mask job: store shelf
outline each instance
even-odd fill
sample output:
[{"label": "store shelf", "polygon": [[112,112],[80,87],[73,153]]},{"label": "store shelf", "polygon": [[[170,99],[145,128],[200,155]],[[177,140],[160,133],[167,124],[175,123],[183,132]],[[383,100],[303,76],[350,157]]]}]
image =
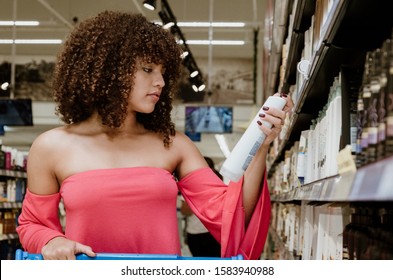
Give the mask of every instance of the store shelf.
[{"label": "store shelf", "polygon": [[282,241],[275,230],[271,228],[269,228],[269,238],[273,239],[272,240],[272,245],[274,248],[272,249],[274,253],[272,254],[276,255],[273,257],[276,259],[295,260],[295,258],[293,255],[293,253],[289,252],[286,246]]},{"label": "store shelf", "polygon": [[16,233],[11,233],[9,234],[1,234],[0,237],[0,241],[9,240],[15,240],[19,238],[18,234]]},{"label": "store shelf", "polygon": [[336,1],[332,1],[332,6],[330,11],[326,19],[321,31],[321,43],[328,44],[332,42],[336,35],[339,28],[342,24],[342,22],[348,10],[348,6],[350,2],[351,1],[341,0],[334,0]]},{"label": "store shelf", "polygon": [[[318,113],[327,102],[329,89],[343,65],[350,65],[357,68],[363,67],[367,51],[374,49],[390,34],[393,23],[393,17],[387,15],[393,8],[393,1],[382,1],[381,3],[370,0],[358,1],[335,0],[322,31],[320,44],[311,61],[308,77],[300,87],[298,100],[294,108],[295,113],[288,129],[288,133],[278,149],[277,156],[272,165],[283,160],[284,153],[299,137],[302,130],[308,129],[312,119],[316,118]],[[291,44],[289,49],[286,70],[284,74],[283,89],[287,89],[291,85],[295,83],[294,78],[296,66],[299,59],[299,48],[304,45],[301,41],[300,31],[304,32],[305,24],[309,19],[309,12],[316,7],[310,6],[304,7],[305,3],[301,1],[297,1],[294,26],[291,36]]]},{"label": "store shelf", "polygon": [[0,202],[0,209],[18,209],[22,207],[22,202]]},{"label": "store shelf", "polygon": [[286,61],[287,66],[285,69],[283,87],[281,90],[283,92],[289,92],[289,85],[296,83],[296,78],[297,64],[301,57],[301,54],[304,47],[304,32],[310,27],[311,23],[311,18],[314,12],[315,8],[315,1],[297,0],[297,5],[294,10],[294,17],[293,30],[289,30],[292,34],[288,51],[287,62]]},{"label": "store shelf", "polygon": [[25,171],[21,171],[9,170],[0,169],[0,176],[4,176],[18,178],[27,178],[27,173]]},{"label": "store shelf", "polygon": [[381,46],[382,42],[391,35],[393,22],[392,12],[393,8],[393,1],[386,0],[382,1],[364,0],[360,1],[352,0],[345,0],[345,6],[340,9],[345,10],[345,14],[340,15],[337,22],[332,22],[333,36],[326,36],[324,40],[325,44],[329,45],[333,45],[340,48],[355,49],[361,48],[368,51],[373,50]]},{"label": "store shelf", "polygon": [[[281,259],[346,259],[343,252],[349,248],[343,242],[343,238],[346,234],[344,226],[351,222],[349,216],[353,208],[357,216],[352,222],[379,234],[380,223],[390,227],[383,234],[391,236],[391,207],[393,199],[393,155],[361,167],[354,171],[323,178],[298,187],[299,182],[295,173],[302,170],[303,165],[298,169],[296,141],[299,141],[301,132],[310,129],[311,124],[318,116],[327,103],[333,82],[339,77],[341,96],[341,134],[334,151],[342,149],[353,142],[354,133],[352,119],[362,80],[367,53],[380,48],[385,41],[392,36],[393,18],[391,14],[393,7],[393,1],[351,0],[312,1],[295,0],[293,30],[288,30],[288,52],[280,79],[284,89],[294,89],[293,96],[295,103],[294,112],[283,130],[287,134],[272,148],[268,164],[268,176],[272,194],[272,222],[269,232],[267,255]],[[363,252],[360,243],[366,245],[365,236],[360,234],[356,240],[359,259],[382,259],[391,255],[393,248],[386,245],[386,240],[377,235],[367,236],[373,242],[380,242],[384,248],[384,254]],[[320,178],[321,174],[331,174],[338,171],[324,172],[325,158],[319,157],[312,169],[305,173],[306,178]],[[306,2],[314,2],[313,33],[304,33],[308,16],[302,9]],[[297,75],[297,64],[305,44],[305,58],[311,63],[303,76]],[[326,231],[328,224],[334,224],[334,234],[327,238]],[[296,246],[307,239],[308,246]],[[331,252],[324,251],[324,246],[333,241],[328,248]],[[298,244],[293,246],[292,240],[297,240]],[[319,174],[316,166],[322,167]],[[289,186],[296,186],[287,192]],[[330,122],[328,127],[337,125]],[[294,249],[299,249],[299,257]],[[347,160],[352,157],[348,153]],[[368,247],[370,251],[376,248]],[[277,85],[274,91],[279,90]],[[370,157],[369,161],[376,160]]]},{"label": "store shelf", "polygon": [[287,30],[288,10],[290,5],[290,0],[283,0],[275,3],[274,14],[274,18],[277,20],[274,20],[271,32],[272,35],[271,40],[269,52],[269,61],[267,69],[266,84],[266,91],[265,96],[269,96],[277,92],[276,88],[278,84],[278,78],[280,69],[280,65],[282,57],[282,48],[284,40],[285,35],[288,31]]},{"label": "store shelf", "polygon": [[272,195],[272,201],[287,202],[297,200],[320,201],[346,201],[350,202],[355,201],[389,201],[393,200],[393,156],[368,165],[361,168],[355,172],[342,174],[317,181],[294,189],[289,192],[275,195]]},{"label": "store shelf", "polygon": [[393,156],[374,163],[364,167],[360,168],[356,173],[349,197],[348,197],[350,201],[373,200],[380,201],[393,201]]}]

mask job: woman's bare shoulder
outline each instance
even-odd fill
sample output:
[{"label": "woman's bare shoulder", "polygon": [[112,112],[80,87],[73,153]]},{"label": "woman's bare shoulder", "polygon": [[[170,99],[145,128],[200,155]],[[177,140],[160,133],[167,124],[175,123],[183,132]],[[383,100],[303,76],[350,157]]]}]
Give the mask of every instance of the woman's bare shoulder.
[{"label": "woman's bare shoulder", "polygon": [[173,145],[180,158],[178,167],[177,171],[179,178],[181,178],[190,172],[199,168],[208,166],[207,164],[198,148],[190,138],[182,132],[176,131],[176,135],[173,139]]},{"label": "woman's bare shoulder", "polygon": [[173,145],[177,148],[183,148],[190,149],[188,148],[197,149],[197,147],[196,146],[188,136],[182,132],[178,131],[176,131],[175,137],[174,135],[172,139],[173,141]]},{"label": "woman's bare shoulder", "polygon": [[69,134],[66,130],[64,126],[59,126],[61,127],[56,127],[46,131],[37,136],[33,142],[31,148],[32,151],[39,150],[47,151],[50,150],[55,149],[57,150],[62,147],[62,144],[69,138]]}]

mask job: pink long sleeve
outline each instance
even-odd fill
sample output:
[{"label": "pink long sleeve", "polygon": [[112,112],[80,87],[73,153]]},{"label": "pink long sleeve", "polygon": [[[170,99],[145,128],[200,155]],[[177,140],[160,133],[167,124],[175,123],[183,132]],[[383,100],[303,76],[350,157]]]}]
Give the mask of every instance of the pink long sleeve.
[{"label": "pink long sleeve", "polygon": [[18,219],[19,224],[17,230],[23,248],[30,253],[40,253],[43,246],[50,240],[58,236],[64,236],[63,234],[58,215],[58,210],[60,199],[60,194],[58,193],[50,195],[36,195],[27,190],[23,203],[22,212]]},{"label": "pink long sleeve", "polygon": [[236,183],[232,182],[227,186],[208,168],[204,168],[193,172],[178,182],[179,188],[187,202],[195,213],[212,234],[221,244],[221,253],[222,257],[228,257],[242,254],[245,259],[259,259],[265,243],[269,226],[271,213],[270,204],[270,199],[266,179],[264,178],[261,195],[260,196],[247,229],[245,229],[245,215],[242,200],[242,187],[243,179]]}]

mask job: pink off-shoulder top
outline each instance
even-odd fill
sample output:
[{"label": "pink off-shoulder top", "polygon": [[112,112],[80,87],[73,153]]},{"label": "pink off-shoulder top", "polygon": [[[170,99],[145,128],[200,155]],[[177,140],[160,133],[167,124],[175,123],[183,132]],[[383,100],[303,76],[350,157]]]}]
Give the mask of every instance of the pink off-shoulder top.
[{"label": "pink off-shoulder top", "polygon": [[[241,254],[247,259],[258,259],[263,249],[270,220],[270,198],[265,178],[261,194],[248,227],[245,229],[244,213],[241,188],[242,182],[225,184],[218,178],[210,168],[202,168],[192,172],[177,182],[169,171],[163,169],[150,167],[134,167],[130,168],[100,169],[81,172],[68,177],[62,184],[59,193],[48,195],[36,195],[27,190],[17,228],[22,246],[31,253],[40,253],[43,246],[54,237],[63,236],[89,246],[96,252],[115,253],[168,254],[181,254],[177,220],[176,201],[179,190],[194,212],[214,236],[221,244],[223,258]],[[66,223],[65,232],[62,231],[57,210],[61,198],[66,210]]]}]

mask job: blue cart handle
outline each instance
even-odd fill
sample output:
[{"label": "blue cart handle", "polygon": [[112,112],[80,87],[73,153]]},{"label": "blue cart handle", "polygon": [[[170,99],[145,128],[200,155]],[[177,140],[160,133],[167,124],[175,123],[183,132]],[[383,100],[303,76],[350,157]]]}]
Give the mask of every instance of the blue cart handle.
[{"label": "blue cart handle", "polygon": [[[97,253],[95,257],[90,257],[85,254],[80,254],[76,255],[76,260],[244,260],[243,256],[239,254],[239,255],[226,258],[212,257],[188,257],[176,255],[164,254],[126,254],[104,253]],[[43,256],[40,254],[31,254],[27,252],[17,248],[15,255],[15,260],[43,260]]]}]

